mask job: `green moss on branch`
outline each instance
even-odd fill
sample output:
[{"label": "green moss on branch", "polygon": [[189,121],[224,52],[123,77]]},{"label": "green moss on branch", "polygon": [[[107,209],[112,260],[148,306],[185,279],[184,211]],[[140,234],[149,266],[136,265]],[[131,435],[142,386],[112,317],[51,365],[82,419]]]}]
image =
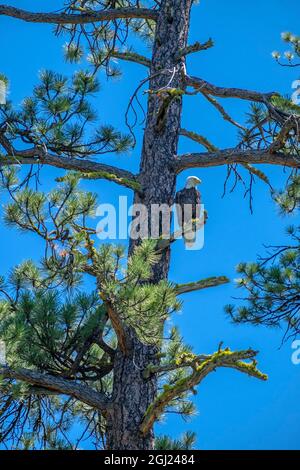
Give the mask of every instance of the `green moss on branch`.
[{"label": "green moss on branch", "polygon": [[[130,179],[123,177],[117,176],[116,174],[107,172],[105,171],[98,171],[94,172],[89,172],[79,173],[79,178],[84,179],[88,179],[92,180],[97,179],[105,179],[134,190],[137,191],[141,191],[141,184],[135,179]],[[64,181],[64,177],[60,177],[55,181],[60,182]]]},{"label": "green moss on branch", "polygon": [[[162,392],[149,407],[144,417],[141,427],[141,431],[145,436],[152,427],[156,420],[157,421],[174,399],[181,396],[185,393],[193,391],[195,386],[200,384],[207,375],[218,368],[225,367],[235,369],[250,376],[263,380],[267,380],[267,375],[257,369],[257,363],[254,359],[258,352],[251,349],[239,351],[232,351],[228,348],[224,349],[220,349],[212,355],[206,356],[197,356],[191,355],[187,358],[186,356],[179,357],[176,363],[177,367],[181,365],[183,367],[190,366],[192,369],[192,373],[179,380],[173,385],[168,385],[164,387]],[[252,360],[251,362],[245,362],[245,360]]]},{"label": "green moss on branch", "polygon": [[197,281],[183,284],[177,284],[175,288],[178,295],[207,288],[214,287],[225,284],[230,282],[230,280],[225,276],[220,276],[218,277],[212,277]]}]

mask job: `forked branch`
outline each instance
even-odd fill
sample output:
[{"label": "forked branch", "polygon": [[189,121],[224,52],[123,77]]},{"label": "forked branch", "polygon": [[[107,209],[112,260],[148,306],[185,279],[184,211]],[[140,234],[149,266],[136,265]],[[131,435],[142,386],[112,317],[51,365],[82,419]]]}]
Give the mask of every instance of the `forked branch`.
[{"label": "forked branch", "polygon": [[251,101],[259,102],[264,103],[273,96],[277,94],[276,92],[267,93],[263,93],[249,90],[245,89],[235,88],[219,87],[212,84],[200,78],[192,76],[186,75],[186,85],[191,87],[198,91],[209,95],[216,96],[222,98],[236,98]]},{"label": "forked branch", "polygon": [[267,164],[276,165],[298,169],[300,168],[300,159],[294,155],[281,152],[273,152],[268,149],[262,150],[250,149],[244,150],[237,148],[230,148],[214,152],[192,153],[180,155],[176,158],[176,164],[177,172],[179,173],[189,168],[201,168],[218,166],[232,164]]},{"label": "forked branch", "polygon": [[[258,370],[256,361],[254,359],[258,352],[250,349],[242,351],[233,352],[228,349],[222,350],[221,349],[213,354],[204,358],[201,356],[196,356],[193,360],[189,362],[188,366],[192,367],[192,372],[183,379],[179,380],[173,385],[166,385],[163,392],[159,395],[148,409],[141,424],[141,431],[145,436],[152,427],[157,419],[161,416],[172,401],[176,398],[181,396],[201,383],[204,378],[211,372],[223,367],[235,369],[250,376],[263,380],[267,380],[267,376]],[[183,367],[186,367],[184,356],[183,359]],[[251,363],[243,361],[252,359]],[[177,362],[177,366],[181,365]]]}]

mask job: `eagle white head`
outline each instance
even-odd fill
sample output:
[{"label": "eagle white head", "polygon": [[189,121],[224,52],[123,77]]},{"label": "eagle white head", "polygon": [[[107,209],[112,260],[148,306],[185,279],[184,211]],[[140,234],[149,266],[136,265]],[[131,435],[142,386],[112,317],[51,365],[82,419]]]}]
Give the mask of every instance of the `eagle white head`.
[{"label": "eagle white head", "polygon": [[186,183],[185,188],[188,189],[197,187],[198,185],[202,183],[201,179],[195,176],[189,176],[186,181]]}]

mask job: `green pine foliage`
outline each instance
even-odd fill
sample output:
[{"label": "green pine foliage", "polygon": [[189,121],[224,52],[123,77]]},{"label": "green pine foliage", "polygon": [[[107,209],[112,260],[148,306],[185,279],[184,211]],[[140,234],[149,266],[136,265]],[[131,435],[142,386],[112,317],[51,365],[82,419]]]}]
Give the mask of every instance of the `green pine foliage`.
[{"label": "green pine foliage", "polygon": [[[95,29],[94,25],[58,25],[56,32],[66,37],[66,42],[64,46],[64,56],[67,61],[77,63],[86,60],[93,70],[103,69],[108,78],[119,78],[122,72],[114,57],[114,52],[123,52],[126,40],[126,51],[133,51],[131,43],[136,39],[141,40],[150,48],[153,44],[156,22],[150,19],[129,18],[122,22],[104,22],[100,24]],[[65,13],[87,13],[112,8],[112,2],[103,0],[88,1],[82,0],[75,1],[71,0],[65,4]],[[139,1],[133,0],[118,0],[113,2],[113,8],[140,7],[149,8],[153,8],[157,5],[155,1],[144,1],[142,6]],[[85,46],[82,45],[82,37],[86,37]]]},{"label": "green pine foliage", "polygon": [[81,70],[75,73],[71,80],[57,73],[45,70],[40,73],[40,83],[34,88],[33,96],[24,99],[19,108],[14,108],[11,101],[0,107],[0,125],[7,127],[7,136],[9,140],[19,139],[25,143],[39,146],[41,150],[53,152],[59,155],[76,156],[100,155],[105,153],[118,152],[127,152],[132,146],[132,140],[128,135],[124,135],[109,125],[96,125],[97,115],[89,100],[99,89],[99,83],[93,73]]},{"label": "green pine foliage", "polygon": [[241,148],[255,149],[260,150],[264,148],[268,149],[273,146],[274,151],[279,151],[285,154],[293,154],[297,160],[299,157],[299,128],[300,106],[292,102],[291,96],[286,97],[276,94],[271,97],[266,108],[264,105],[254,103],[250,105],[250,109],[247,115],[246,126],[239,131],[240,143]]},{"label": "green pine foliage", "polygon": [[[282,57],[281,53],[277,51],[273,51],[272,55],[275,60],[281,65],[286,66],[296,66],[300,65],[297,60],[300,56],[300,37],[290,32],[283,32],[281,35],[282,40],[288,45],[289,49],[284,52]],[[284,61],[281,60],[283,57]]]},{"label": "green pine foliage", "polygon": [[172,439],[168,436],[164,435],[158,437],[155,441],[155,450],[193,450],[196,439],[196,437],[195,433],[191,432],[187,432],[179,439]]},{"label": "green pine foliage", "polygon": [[286,187],[283,191],[278,192],[274,194],[274,198],[279,207],[282,214],[287,214],[292,213],[300,209],[300,175],[294,174],[290,179]]},{"label": "green pine foliage", "polygon": [[[133,327],[145,342],[157,342],[161,335],[161,331],[164,320],[175,311],[179,311],[181,304],[177,299],[175,287],[166,281],[153,285],[150,281],[153,266],[161,259],[157,251],[155,240],[146,240],[139,246],[127,262],[124,247],[104,244],[95,249],[96,231],[89,228],[87,224],[95,214],[96,204],[96,196],[92,193],[80,190],[78,176],[71,173],[67,175],[59,185],[47,195],[27,188],[19,191],[13,195],[13,201],[5,206],[5,221],[10,226],[14,226],[23,231],[30,231],[40,236],[46,242],[46,255],[42,260],[39,268],[28,262],[16,269],[14,275],[19,272],[21,285],[31,283],[33,288],[44,289],[57,286],[74,287],[80,284],[85,273],[91,273],[97,281],[99,300],[108,300],[120,318]],[[12,193],[11,184],[16,185],[17,179],[14,170],[6,173],[4,186]]]},{"label": "green pine foliage", "polygon": [[[95,329],[104,327],[105,321],[105,310],[98,300],[97,292],[89,295],[82,293],[75,295],[73,299],[63,302],[61,297],[57,291],[34,289],[29,290],[24,287],[18,289],[18,299],[13,301],[5,300],[1,302],[0,307],[1,316],[0,321],[0,338],[6,345],[6,354],[7,362],[13,367],[33,367],[37,370],[57,374],[67,374],[71,371],[76,352],[80,351]],[[96,367],[99,362],[110,363],[98,347],[89,352],[88,363],[91,368]],[[85,369],[80,367],[79,378],[80,374],[93,377],[93,373],[89,374]],[[105,335],[109,334],[107,329]]]},{"label": "green pine foliage", "polygon": [[[163,360],[160,362],[162,367],[172,364],[179,365],[183,358],[187,359],[196,357],[192,350],[192,346],[186,345],[177,327],[173,327],[170,332],[169,340],[165,342],[165,347],[163,348],[164,356]],[[192,399],[195,392],[194,388],[187,391],[187,392],[180,395],[170,402],[166,413],[175,411],[181,415],[184,420],[188,420],[196,415],[196,410],[195,405]],[[174,368],[173,370],[167,371],[162,375],[161,386],[162,393],[166,388],[166,387],[174,385],[180,381],[185,379],[189,374],[188,368]]]}]

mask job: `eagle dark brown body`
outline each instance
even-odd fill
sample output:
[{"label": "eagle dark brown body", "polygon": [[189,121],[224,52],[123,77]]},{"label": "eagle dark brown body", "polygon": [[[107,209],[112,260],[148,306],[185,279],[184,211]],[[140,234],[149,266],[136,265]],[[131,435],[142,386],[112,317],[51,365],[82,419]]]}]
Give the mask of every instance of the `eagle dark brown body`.
[{"label": "eagle dark brown body", "polygon": [[196,238],[196,224],[193,224],[193,232],[184,233],[184,226],[188,225],[194,220],[200,218],[200,214],[201,196],[199,191],[194,187],[190,188],[185,188],[177,192],[175,199],[176,208],[177,212],[177,218],[179,226],[183,229],[183,235],[185,242],[186,246],[192,247],[195,242]]}]

